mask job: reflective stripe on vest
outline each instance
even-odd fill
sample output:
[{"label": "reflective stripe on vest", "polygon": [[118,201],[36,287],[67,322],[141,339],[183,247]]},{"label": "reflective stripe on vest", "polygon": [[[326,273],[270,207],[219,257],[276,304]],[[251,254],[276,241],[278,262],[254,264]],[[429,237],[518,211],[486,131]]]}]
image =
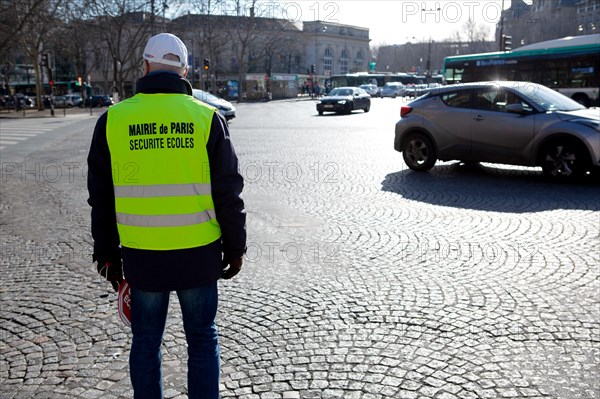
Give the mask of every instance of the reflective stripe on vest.
[{"label": "reflective stripe on vest", "polygon": [[140,215],[120,213],[116,212],[116,221],[122,225],[148,227],[159,227],[188,226],[196,224],[204,223],[216,218],[215,212],[212,210],[207,210],[198,213],[192,214],[166,215]]},{"label": "reflective stripe on vest", "polygon": [[119,198],[147,198],[167,196],[179,196],[202,195],[211,195],[211,184],[162,184],[160,185],[137,185],[115,186],[115,196]]},{"label": "reflective stripe on vest", "polygon": [[205,105],[190,96],[179,94],[139,94],[110,108],[107,119],[107,139],[111,157],[117,224],[121,244],[126,247],[154,250],[169,250],[191,248],[208,244],[221,238],[221,230],[216,218],[211,192],[210,170],[206,146],[215,109]]}]

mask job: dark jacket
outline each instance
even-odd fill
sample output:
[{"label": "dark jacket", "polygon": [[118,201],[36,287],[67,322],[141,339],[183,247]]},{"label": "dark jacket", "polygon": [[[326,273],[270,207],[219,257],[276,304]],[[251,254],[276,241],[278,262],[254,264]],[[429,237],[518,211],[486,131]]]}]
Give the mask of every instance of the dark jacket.
[{"label": "dark jacket", "polygon": [[[92,236],[94,240],[94,250],[93,259],[100,262],[109,261],[117,261],[122,256],[125,277],[130,285],[138,289],[149,291],[177,290],[198,287],[218,280],[222,274],[221,263],[222,255],[229,257],[242,257],[245,251],[246,239],[244,202],[240,197],[243,187],[243,179],[238,170],[238,160],[231,142],[226,120],[215,112],[207,145],[211,178],[212,195],[216,214],[222,233],[221,239],[205,246],[188,249],[161,251],[123,248],[121,253],[119,237],[116,222],[114,191],[111,170],[111,159],[106,136],[107,115],[109,111],[100,117],[96,124],[88,157],[88,178],[89,204],[92,208]],[[154,94],[159,93],[180,93],[184,95],[192,95],[192,89],[188,81],[175,74],[169,73],[153,73],[145,76],[138,81],[136,89],[138,93]]]}]

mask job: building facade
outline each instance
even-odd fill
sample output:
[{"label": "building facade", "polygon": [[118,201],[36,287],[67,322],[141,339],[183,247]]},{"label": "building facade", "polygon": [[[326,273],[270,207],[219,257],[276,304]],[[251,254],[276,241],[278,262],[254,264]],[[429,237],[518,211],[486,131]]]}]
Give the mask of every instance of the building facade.
[{"label": "building facade", "polygon": [[360,27],[321,21],[303,22],[303,37],[306,59],[309,66],[315,65],[315,74],[322,76],[328,76],[355,72],[368,71],[370,58],[369,43],[369,29]]},{"label": "building facade", "polygon": [[531,5],[523,0],[512,0],[509,8],[503,11],[496,30],[497,50],[500,50],[501,36],[507,35],[512,37],[512,49],[528,44],[570,36],[598,33],[598,28],[600,16],[600,0],[532,0]]},{"label": "building facade", "polygon": [[[315,64],[316,74],[321,80],[331,75],[367,70],[370,57],[369,50],[369,29],[336,23],[316,21],[312,22],[296,22],[283,19],[241,16],[189,14],[165,23],[165,29],[181,37],[188,48],[190,70],[188,77],[194,87],[212,91],[224,97],[232,98],[231,86],[235,86],[245,99],[253,99],[291,97],[298,94],[291,87],[301,87],[311,73],[311,66]],[[112,76],[111,65],[92,67],[91,83],[106,81],[106,76]],[[135,76],[131,74],[131,80],[125,83],[126,90],[125,97],[133,95]],[[133,50],[139,53],[140,60],[143,47]],[[208,63],[208,70],[203,68]]]},{"label": "building facade", "polygon": [[600,33],[600,0],[581,0],[576,3],[577,11],[577,29],[579,34],[585,34],[583,35]]}]

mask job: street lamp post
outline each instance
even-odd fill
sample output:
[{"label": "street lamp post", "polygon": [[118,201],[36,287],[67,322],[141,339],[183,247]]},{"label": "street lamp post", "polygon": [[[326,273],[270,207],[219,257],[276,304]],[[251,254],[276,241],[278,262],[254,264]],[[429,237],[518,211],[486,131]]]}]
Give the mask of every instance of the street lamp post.
[{"label": "street lamp post", "polygon": [[[426,73],[427,83],[430,83],[432,74],[431,73],[431,49],[433,41],[431,37],[432,36],[430,36],[428,48],[428,56],[427,60],[426,67],[427,72]],[[424,7],[422,10],[424,12],[431,11],[440,12],[442,8],[438,7],[437,8],[437,9],[426,10]]]},{"label": "street lamp post", "polygon": [[433,41],[430,36],[428,48],[428,56],[426,65],[427,73],[426,78],[427,76],[427,83],[431,83],[432,74],[431,69],[431,57],[432,43],[435,41]]}]

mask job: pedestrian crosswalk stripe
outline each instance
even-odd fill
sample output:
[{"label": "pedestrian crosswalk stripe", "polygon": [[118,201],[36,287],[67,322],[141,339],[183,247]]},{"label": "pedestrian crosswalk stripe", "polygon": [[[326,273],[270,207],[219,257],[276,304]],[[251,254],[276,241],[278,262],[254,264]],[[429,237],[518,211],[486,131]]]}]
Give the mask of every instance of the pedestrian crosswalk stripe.
[{"label": "pedestrian crosswalk stripe", "polygon": [[[54,129],[28,129],[16,128],[18,129],[14,129],[6,130],[6,133],[20,132],[27,133],[41,133],[53,130]],[[4,134],[4,132],[0,132],[0,136],[2,134]]]},{"label": "pedestrian crosswalk stripe", "polygon": [[0,140],[4,139],[13,140],[25,140],[33,136],[24,136],[12,135],[8,134],[10,135],[0,135]]},{"label": "pedestrian crosswalk stripe", "polygon": [[0,137],[14,136],[29,137],[33,137],[39,135],[37,134],[42,134],[45,132],[40,132],[42,133],[0,133]]},{"label": "pedestrian crosswalk stripe", "polygon": [[4,150],[8,146],[17,144],[26,140],[55,130],[67,126],[81,118],[69,118],[65,120],[42,121],[42,120],[21,121],[13,123],[9,122],[0,124],[0,150]]}]

